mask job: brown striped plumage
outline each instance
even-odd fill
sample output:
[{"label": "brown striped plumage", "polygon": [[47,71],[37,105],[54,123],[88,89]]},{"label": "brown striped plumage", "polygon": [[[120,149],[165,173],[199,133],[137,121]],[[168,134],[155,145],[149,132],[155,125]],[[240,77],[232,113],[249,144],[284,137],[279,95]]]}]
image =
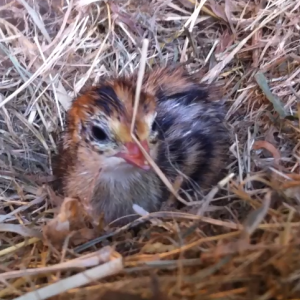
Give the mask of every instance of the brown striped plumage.
[{"label": "brown striped plumage", "polygon": [[[63,135],[59,157],[57,174],[62,185],[64,195],[80,199],[95,222],[103,212],[106,223],[121,218],[119,224],[128,222],[129,218],[122,218],[134,213],[132,207],[135,202],[149,212],[159,210],[163,201],[167,199],[169,193],[154,171],[149,166],[140,151],[131,138],[130,129],[136,84],[136,74],[129,77],[104,79],[98,86],[90,88],[74,101],[67,114],[66,129]],[[187,73],[183,67],[166,67],[145,74],[136,121],[135,133],[141,143],[172,183],[178,174],[183,175],[185,179],[182,187],[193,195],[197,194],[217,183],[220,178],[229,148],[229,135],[224,124],[225,113],[222,101],[211,101],[207,90],[199,84],[199,79]]]}]

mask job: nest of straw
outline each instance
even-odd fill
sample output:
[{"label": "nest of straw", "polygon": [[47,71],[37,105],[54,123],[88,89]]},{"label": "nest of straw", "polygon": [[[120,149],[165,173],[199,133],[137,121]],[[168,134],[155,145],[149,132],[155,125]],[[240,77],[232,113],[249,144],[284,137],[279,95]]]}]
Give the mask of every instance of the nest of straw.
[{"label": "nest of straw", "polygon": [[[0,148],[0,299],[226,299],[295,299],[300,297],[299,205],[300,201],[299,146],[299,101],[300,63],[299,28],[300,2],[296,0],[250,1],[209,0],[196,3],[192,0],[133,0],[129,1],[63,0],[42,1],[26,0],[1,0],[0,15]],[[52,174],[52,154],[56,152],[58,136],[63,127],[64,113],[83,86],[97,83],[102,76],[131,73],[139,66],[142,42],[145,37],[149,40],[147,59],[148,67],[175,62],[185,63],[190,72],[203,71],[203,83],[217,82],[223,85],[228,108],[226,119],[234,134],[227,178],[211,191],[206,201],[195,204],[195,211],[159,212],[143,219],[150,221],[141,227],[132,226],[105,233],[96,239],[71,247],[66,239],[62,251],[48,246],[42,242],[41,228],[52,219],[54,211],[47,186]],[[219,200],[226,200],[224,205],[215,205]],[[216,196],[219,189],[222,196]]]}]

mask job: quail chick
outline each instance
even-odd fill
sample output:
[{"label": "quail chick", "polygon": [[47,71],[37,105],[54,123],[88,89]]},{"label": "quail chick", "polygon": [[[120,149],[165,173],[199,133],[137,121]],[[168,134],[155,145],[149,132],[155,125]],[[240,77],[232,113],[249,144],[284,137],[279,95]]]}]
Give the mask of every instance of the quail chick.
[{"label": "quail chick", "polygon": [[[96,224],[102,214],[106,223],[118,220],[118,225],[126,224],[136,217],[132,207],[135,203],[150,213],[159,210],[163,202],[168,199],[169,191],[149,165],[138,146],[131,137],[130,130],[134,103],[137,75],[103,79],[98,86],[87,88],[83,94],[73,101],[66,118],[66,128],[62,138],[56,174],[62,187],[63,194],[67,197],[75,197],[80,200]],[[135,136],[172,184],[180,173],[183,178],[182,189],[195,194],[213,186],[219,180],[226,162],[226,157],[229,147],[229,134],[224,123],[225,112],[223,101],[210,101],[209,90],[201,85],[197,77],[189,74],[181,65],[156,69],[145,74],[135,124]]]}]

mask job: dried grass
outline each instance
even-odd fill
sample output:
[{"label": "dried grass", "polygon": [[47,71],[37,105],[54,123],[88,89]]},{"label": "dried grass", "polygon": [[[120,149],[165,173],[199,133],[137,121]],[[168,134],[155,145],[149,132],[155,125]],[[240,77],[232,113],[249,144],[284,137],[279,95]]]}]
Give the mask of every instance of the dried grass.
[{"label": "dried grass", "polygon": [[[299,0],[245,1],[209,0],[196,3],[192,0],[148,1],[137,0],[108,2],[92,0],[13,1],[2,0],[0,10],[0,128],[1,132],[0,173],[0,299],[99,299],[107,289],[161,299],[300,299],[300,260],[299,240],[300,227],[299,120],[300,48],[300,4]],[[104,75],[130,73],[139,67],[143,38],[149,39],[147,67],[182,61],[191,72],[202,71],[204,83],[216,82],[223,85],[228,106],[227,120],[236,138],[230,149],[232,156],[228,164],[228,176],[201,201],[196,201],[184,211],[165,211],[149,214],[141,211],[141,218],[129,226],[105,233],[98,238],[73,248],[66,241],[61,251],[44,245],[41,240],[40,228],[54,216],[46,182],[52,180],[51,155],[57,151],[56,145],[58,134],[63,128],[63,119],[73,97],[77,95],[85,84],[95,84]],[[125,294],[111,294],[110,299],[125,299]],[[148,226],[136,228],[146,220],[151,220]]]}]

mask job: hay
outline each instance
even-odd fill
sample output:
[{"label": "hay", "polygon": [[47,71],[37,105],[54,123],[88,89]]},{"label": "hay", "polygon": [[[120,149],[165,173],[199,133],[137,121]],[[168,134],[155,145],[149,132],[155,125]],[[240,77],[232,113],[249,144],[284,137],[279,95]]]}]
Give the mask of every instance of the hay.
[{"label": "hay", "polygon": [[[300,49],[299,45],[300,5],[299,0],[247,1],[234,1],[220,0],[201,1],[195,6],[193,0],[161,1],[138,0],[109,2],[92,0],[13,1],[2,0],[0,10],[0,128],[1,132],[0,173],[0,299],[100,299],[107,289],[161,299],[293,299],[300,298],[299,208],[300,204],[299,144],[300,121],[299,117]],[[72,99],[87,84],[95,84],[103,75],[128,74],[139,67],[143,38],[149,39],[147,67],[181,61],[191,72],[202,71],[204,83],[216,82],[223,85],[228,106],[227,120],[235,138],[230,150],[232,155],[228,165],[228,177],[209,193],[205,202],[195,203],[182,211],[163,211],[144,216],[133,224],[133,229],[125,227],[73,248],[69,247],[67,239],[62,250],[45,246],[41,240],[41,227],[54,217],[46,182],[52,180],[51,155],[57,151],[56,144],[59,132],[63,129],[63,119]],[[150,224],[138,229],[134,225],[150,218]],[[111,294],[110,299],[125,299],[125,294]]]}]

